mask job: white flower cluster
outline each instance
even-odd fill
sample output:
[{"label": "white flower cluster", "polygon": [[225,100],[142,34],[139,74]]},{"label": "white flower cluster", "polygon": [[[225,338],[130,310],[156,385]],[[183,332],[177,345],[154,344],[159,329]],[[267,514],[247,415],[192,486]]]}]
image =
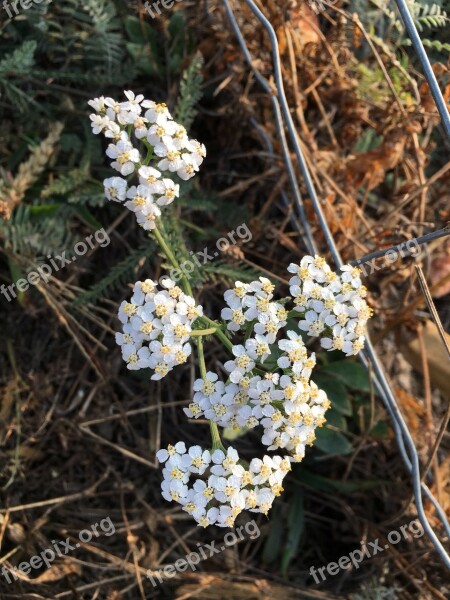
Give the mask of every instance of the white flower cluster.
[{"label": "white flower cluster", "polygon": [[225,292],[224,299],[228,306],[221,311],[222,320],[227,321],[227,330],[234,332],[244,329],[255,321],[253,330],[257,336],[263,336],[266,342],[270,344],[274,343],[279,330],[287,324],[287,312],[281,303],[271,301],[275,286],[266,278],[260,276],[259,280],[247,284],[237,281],[234,288]]},{"label": "white flower cluster", "polygon": [[[233,357],[223,364],[229,378],[221,382],[217,374],[209,371],[194,383],[194,398],[184,411],[189,418],[204,417],[210,421],[214,443],[211,451],[195,445],[187,450],[183,441],[157,452],[158,461],[164,462],[162,492],[164,499],[176,502],[202,526],[232,527],[237,516],[244,510],[267,514],[275,498],[281,494],[283,481],[293,462],[304,459],[306,446],[315,442],[315,428],[322,426],[330,403],[325,392],[309,379],[316,364],[315,354],[308,354],[302,337],[291,324],[293,317],[298,318],[298,327],[305,334],[319,338],[323,349],[343,351],[347,355],[357,354],[363,347],[366,324],[372,313],[365,300],[366,293],[357,268],[345,265],[339,274],[332,271],[323,258],[306,256],[299,263],[289,265],[291,296],[281,301],[274,301],[274,285],[264,276],[250,283],[238,282],[223,295],[227,306],[220,313],[228,332],[241,335],[240,340],[231,347]],[[88,102],[95,112],[90,115],[93,134],[103,134],[109,143],[106,153],[118,174],[104,181],[106,199],[121,203],[135,214],[139,224],[146,230],[155,229],[163,209],[179,196],[180,186],[175,179],[188,180],[198,172],[206,154],[205,146],[189,137],[184,127],[174,121],[164,103],[159,104],[126,90],[124,103],[101,97]],[[186,362],[192,350],[190,342],[194,322],[204,314],[201,307],[169,278],[159,286],[150,279],[135,283],[131,300],[120,305],[119,316],[123,326],[116,339],[128,368],[134,370],[146,368],[153,370],[152,379],[161,379],[176,366]],[[226,428],[261,429],[261,443],[278,455],[252,459],[249,464],[243,462],[234,448],[222,449],[216,425]],[[168,256],[162,233],[154,233]],[[199,340],[199,359],[202,363],[202,374],[206,371]],[[210,329],[194,332],[199,336],[211,333]],[[223,332],[215,331],[228,348]],[[285,335],[278,335],[289,324],[288,330]],[[286,309],[287,303],[293,303],[293,310]]]},{"label": "white flower cluster", "polygon": [[[116,176],[104,180],[105,195],[108,200],[125,203],[126,207],[135,212],[138,223],[147,230],[155,229],[155,220],[161,216],[161,208],[173,202],[179,195],[179,185],[171,178],[176,175],[183,180],[191,179],[198,171],[206,155],[205,147],[197,141],[188,137],[186,129],[174,121],[166,105],[147,100],[141,95],[136,96],[132,91],[125,91],[126,101],[118,102],[111,98],[102,97],[89,101],[89,105],[97,112],[90,115],[92,129],[94,134],[102,134],[111,141],[106,151],[107,156],[112,159],[111,165],[122,177]],[[129,187],[125,177],[137,174],[139,184]],[[133,145],[132,132],[137,143],[144,147],[145,157],[141,155],[140,149]]]},{"label": "white flower cluster", "polygon": [[283,351],[277,362],[278,367],[286,374],[268,373],[262,377],[251,372],[255,366],[254,359],[246,354],[243,346],[233,346],[236,359],[224,364],[230,375],[230,381],[226,384],[218,380],[217,374],[208,371],[205,379],[197,379],[194,384],[194,397],[188,408],[184,409],[185,414],[191,418],[203,417],[215,422],[222,427],[236,429],[241,428],[252,429],[261,425],[263,429],[262,443],[270,450],[284,450],[290,454],[294,462],[300,462],[304,457],[306,445],[312,444],[315,438],[315,428],[323,425],[325,421],[325,413],[330,404],[325,392],[318,389],[314,383],[309,381],[313,369],[316,363],[314,354],[308,357],[303,341],[295,332],[288,331],[288,339],[283,339],[278,342],[278,348]]},{"label": "white flower cluster", "polygon": [[175,445],[158,451],[157,456],[158,460],[165,463],[163,470],[162,495],[166,500],[178,502],[201,526],[206,527],[213,524],[223,527],[233,527],[236,517],[245,509],[253,512],[267,514],[275,498],[283,491],[282,484],[284,477],[291,468],[289,459],[285,458],[264,456],[262,460],[257,458],[252,459],[247,469],[241,463],[237,452],[233,447],[228,448],[226,454],[221,450],[204,450],[199,446],[194,446],[186,450],[185,442],[179,442]]},{"label": "white flower cluster", "polygon": [[305,256],[298,265],[291,263],[287,270],[294,275],[289,281],[291,294],[293,298],[295,309],[302,317],[298,326],[309,335],[321,338],[320,342],[322,347],[328,350],[341,350],[348,356],[357,354],[364,346],[366,323],[373,313],[364,299],[367,293],[366,288],[362,285],[359,269],[348,265],[342,267],[340,276],[333,272],[324,259],[320,257]]},{"label": "white flower cluster", "polygon": [[172,280],[168,279],[162,282],[163,290],[158,290],[157,285],[154,281],[149,279],[134,284],[133,295],[130,302],[123,301],[119,310],[119,318],[123,325],[123,333],[116,333],[116,341],[121,347],[123,359],[126,361],[128,369],[133,370],[149,368],[155,371],[151,378],[157,380],[162,378],[177,365],[185,363],[191,353],[191,346],[189,342],[193,322],[203,314],[201,306],[197,305],[192,297],[185,294]]}]

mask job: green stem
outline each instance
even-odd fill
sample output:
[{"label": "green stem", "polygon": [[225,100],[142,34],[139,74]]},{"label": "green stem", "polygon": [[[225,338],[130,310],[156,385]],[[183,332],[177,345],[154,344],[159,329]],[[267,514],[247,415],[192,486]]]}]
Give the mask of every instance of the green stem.
[{"label": "green stem", "polygon": [[200,337],[197,341],[197,347],[199,364],[200,372],[202,379],[206,379],[206,366],[205,362],[203,345],[203,341]]},{"label": "green stem", "polygon": [[[215,422],[210,420],[209,422],[210,430],[212,441],[212,450],[220,449],[226,453],[226,449],[224,447],[222,443],[217,425]],[[202,379],[206,379],[206,368],[203,345],[203,341],[200,336],[197,340],[197,346],[199,366]]]},{"label": "green stem", "polygon": [[172,251],[168,245],[162,233],[157,226],[152,231],[158,243],[169,261],[176,270],[182,275],[181,279],[181,283],[185,293],[193,297],[192,289],[188,280],[186,276],[181,269]]},{"label": "green stem", "polygon": [[294,310],[292,310],[288,312],[287,318],[294,318],[294,317],[298,318],[302,318],[304,315],[306,311],[306,309],[302,311]]},{"label": "green stem", "polygon": [[147,149],[147,154],[143,164],[146,166],[148,166],[150,162],[154,157],[154,151],[153,153],[154,148],[149,144],[146,142],[145,141],[145,146]]},{"label": "green stem", "polygon": [[[158,227],[156,227],[152,230],[156,239],[167,258],[174,268],[178,270],[182,275],[181,281],[184,291],[189,295],[193,297],[192,289],[188,280],[181,269],[172,251],[168,245],[162,233]],[[214,333],[228,350],[232,352],[233,345],[232,343],[220,328],[221,326],[208,317],[204,315],[200,320],[202,320],[210,326],[208,333]],[[214,331],[209,331],[213,329],[214,327]],[[207,335],[206,333],[200,335]]]},{"label": "green stem", "polygon": [[217,425],[214,421],[209,421],[211,437],[212,437],[212,451],[218,449],[222,450],[226,455],[227,451],[223,445],[220,436]]},{"label": "green stem", "polygon": [[[199,364],[201,376],[204,380],[206,377],[206,367],[204,355],[202,335],[207,335],[204,331],[211,333],[215,333],[222,341],[228,349],[232,349],[232,344],[221,330],[219,325],[207,317],[201,317],[212,326],[210,330],[204,330],[201,334],[197,334],[197,345]],[[185,292],[189,295],[193,297],[193,293],[189,281],[180,268],[175,256],[158,227],[155,227],[152,231],[157,241],[167,258],[174,268],[178,270],[182,275],[181,283]],[[212,440],[212,450],[220,449],[226,453],[226,450],[222,443],[216,422],[209,421],[210,429]]]},{"label": "green stem", "polygon": [[196,330],[191,331],[190,335],[193,337],[199,336],[200,337],[215,334],[216,332],[216,328],[208,328],[210,329]]},{"label": "green stem", "polygon": [[215,328],[215,334],[223,344],[229,351],[232,351],[233,345],[232,343],[221,329],[221,326],[212,320],[208,316],[203,315],[202,319],[210,326]]}]

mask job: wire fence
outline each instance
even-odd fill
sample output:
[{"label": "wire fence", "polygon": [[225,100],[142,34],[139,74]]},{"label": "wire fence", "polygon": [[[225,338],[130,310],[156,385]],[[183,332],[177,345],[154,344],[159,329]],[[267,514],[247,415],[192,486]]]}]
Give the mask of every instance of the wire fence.
[{"label": "wire fence", "polygon": [[[276,32],[270,21],[253,0],[243,0],[266,31],[270,39],[274,79],[277,92],[257,68],[249,50],[233,9],[229,0],[222,0],[231,25],[245,58],[257,81],[269,96],[272,104],[278,136],[280,141],[296,212],[293,218],[294,227],[302,233],[305,245],[309,253],[314,254],[318,252],[305,211],[290,150],[293,149],[321,230],[329,250],[337,267],[341,267],[343,262],[325,217],[309,170],[300,143],[284,89],[281,66],[281,60]],[[450,536],[450,525],[443,509],[424,481],[428,471],[421,473],[418,453],[391,386],[369,336],[367,336],[366,348],[360,355],[360,359],[371,375],[374,386],[388,411],[391,418],[399,451],[406,469],[411,477],[412,489],[419,519],[425,531],[445,565],[450,569],[450,557],[428,519],[424,509],[423,501],[426,497],[433,505],[447,535]],[[405,0],[396,0],[400,14],[422,66],[423,70],[439,112],[445,132],[450,140],[450,119],[447,106]],[[257,122],[253,120],[253,124],[263,139],[269,153],[275,157],[271,141]],[[354,261],[360,263],[373,259],[373,254]],[[284,204],[289,205],[288,196],[283,192],[282,197]],[[449,230],[442,230],[439,235],[447,235]],[[420,243],[426,243],[428,239]]]}]

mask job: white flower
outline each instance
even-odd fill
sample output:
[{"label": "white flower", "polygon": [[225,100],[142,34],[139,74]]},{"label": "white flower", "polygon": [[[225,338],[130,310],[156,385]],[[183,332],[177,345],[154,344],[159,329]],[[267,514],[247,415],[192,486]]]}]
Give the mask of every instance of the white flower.
[{"label": "white flower", "polygon": [[138,307],[134,303],[130,303],[123,301],[119,308],[119,315],[118,313],[119,318],[122,323],[127,323],[131,317],[135,315]]},{"label": "white flower", "polygon": [[161,194],[164,189],[160,180],[161,176],[161,172],[156,169],[152,167],[146,166],[141,166],[138,171],[140,183],[146,185],[149,189],[151,194]]},{"label": "white flower", "polygon": [[123,103],[123,108],[127,110],[131,110],[137,114],[140,114],[141,110],[140,104],[144,100],[144,96],[142,95],[135,96],[134,92],[130,91],[124,91],[125,96],[126,96],[128,101]]},{"label": "white flower", "polygon": [[243,310],[242,298],[237,295],[236,290],[239,294],[245,288],[238,286],[233,290],[225,291],[224,298],[228,305],[228,307],[221,310],[221,318],[226,321],[230,321],[227,324],[227,329],[231,331],[237,331],[244,325],[246,321]]},{"label": "white flower", "polygon": [[129,141],[120,140],[117,144],[110,144],[106,152],[107,156],[115,160],[111,164],[111,166],[125,176],[130,175],[135,169],[135,163],[138,163],[140,159],[139,151],[133,147]]},{"label": "white flower", "polygon": [[[199,170],[199,166],[198,162],[194,159],[192,155],[184,153],[181,157],[182,158],[181,165],[177,170],[177,175],[182,179],[186,181],[192,178]],[[175,150],[176,148],[175,144],[174,146]]]},{"label": "white flower", "polygon": [[[147,136],[148,132],[147,125],[147,119],[141,116],[139,116],[134,118],[132,122],[134,130],[135,135],[137,139],[142,139]],[[132,118],[132,116],[129,117]]]},{"label": "white flower", "polygon": [[320,341],[322,347],[327,350],[340,350],[344,352],[347,356],[353,354],[353,341],[355,338],[354,332],[348,332],[346,328],[336,324],[333,328],[333,338],[323,337]]},{"label": "white flower", "polygon": [[215,507],[210,508],[210,509],[196,512],[195,517],[197,521],[200,526],[205,527],[216,524],[219,513],[219,509]]},{"label": "white flower", "polygon": [[193,151],[191,155],[193,159],[199,167],[203,161],[206,156],[206,149],[204,145],[200,143],[196,140],[190,140],[189,149],[192,148]]},{"label": "white flower", "polygon": [[267,482],[271,477],[273,473],[273,469],[274,465],[271,457],[267,455],[265,455],[262,460],[257,458],[253,458],[249,466],[249,469],[252,474],[252,479],[254,484],[262,484]]},{"label": "white flower", "polygon": [[280,329],[286,325],[286,321],[279,321],[276,319],[274,319],[267,315],[262,317],[260,322],[256,323],[254,326],[254,332],[259,335],[264,336],[268,344],[272,344],[275,342],[277,334]]},{"label": "white flower", "polygon": [[248,429],[252,429],[259,425],[259,420],[255,414],[255,410],[248,405],[246,405],[239,409],[236,419],[239,426],[244,427]]},{"label": "white flower", "polygon": [[256,333],[255,338],[251,338],[245,341],[245,348],[250,358],[256,361],[257,360],[262,363],[270,354],[270,349],[267,341],[265,337]]},{"label": "white flower", "polygon": [[183,456],[181,462],[184,468],[188,470],[193,473],[197,473],[201,475],[205,472],[206,468],[210,465],[211,461],[211,455],[208,450],[204,450],[199,446],[194,446],[189,449],[188,453]]},{"label": "white flower", "polygon": [[161,124],[153,124],[148,130],[147,140],[152,146],[156,146],[160,144],[167,144],[172,142],[172,137],[176,132],[177,128],[177,124],[173,121],[166,121]]},{"label": "white flower", "polygon": [[341,274],[341,279],[343,283],[350,283],[351,287],[355,289],[359,289],[362,285],[361,278],[360,279],[361,271],[359,268],[349,265],[345,265],[341,267],[342,276]]},{"label": "white flower", "polygon": [[156,200],[156,201],[159,206],[163,206],[171,204],[179,195],[179,185],[174,183],[171,179],[163,178],[161,184],[161,189],[159,193],[163,194]]},{"label": "white flower", "polygon": [[176,312],[181,315],[186,315],[192,322],[203,315],[203,310],[202,306],[196,304],[194,299],[191,297],[184,294],[181,300],[178,304],[177,303]]},{"label": "white flower", "polygon": [[92,114],[90,115],[92,130],[93,134],[98,134],[105,130],[110,122],[110,119],[106,115],[102,116],[97,114]]},{"label": "white flower", "polygon": [[182,168],[183,164],[181,157],[181,153],[175,147],[171,140],[166,143],[157,144],[155,147],[155,154],[162,159],[157,163],[158,169],[164,171],[168,171],[175,172]]},{"label": "white flower", "polygon": [[258,281],[254,281],[249,284],[249,289],[257,295],[258,297],[263,298],[270,300],[273,296],[273,292],[276,286],[270,282],[270,280],[264,277],[260,277]]},{"label": "white flower", "polygon": [[254,404],[264,406],[275,401],[281,401],[284,397],[283,391],[276,388],[273,382],[268,380],[262,380],[258,377],[251,380],[251,384],[248,390],[248,394]]},{"label": "white flower", "polygon": [[141,211],[145,210],[149,205],[153,204],[153,199],[152,195],[148,186],[144,185],[139,185],[130,187],[127,193],[127,198],[131,198],[131,201],[126,201],[125,206],[134,212]]},{"label": "white flower", "polygon": [[115,122],[110,120],[108,117],[105,117],[108,121],[104,134],[106,138],[111,139],[116,143],[121,140],[126,142],[128,139],[127,133]]},{"label": "white flower", "polygon": [[135,213],[138,224],[145,230],[153,230],[156,226],[156,220],[161,216],[161,212],[158,206],[152,203],[148,203],[146,206]]},{"label": "white flower", "polygon": [[[216,422],[223,427],[228,427],[230,420],[233,415],[232,408],[232,398],[228,395],[221,395],[217,393],[210,396],[207,402],[203,401],[202,406],[205,406],[204,414],[206,419]],[[210,408],[207,408],[208,404]]]},{"label": "white flower", "polygon": [[127,181],[120,177],[112,177],[104,180],[105,195],[107,199],[118,202],[122,202],[125,200],[127,192]]},{"label": "white flower", "polygon": [[194,151],[196,147],[194,143],[189,140],[186,129],[182,126],[174,122],[175,126],[175,131],[171,134],[173,143],[176,148],[181,151],[181,150],[185,149],[190,151]]},{"label": "white flower", "polygon": [[174,479],[169,481],[168,480],[164,480],[161,485],[161,489],[163,498],[170,502],[174,501],[182,503],[186,498],[188,494],[188,486],[179,480]]},{"label": "white flower", "polygon": [[101,97],[93,99],[94,100],[89,100],[88,103],[96,112],[105,112],[106,110],[105,103],[105,99],[102,95]]},{"label": "white flower", "polygon": [[340,275],[332,271],[323,258],[307,256],[303,258],[299,265],[291,264],[287,270],[295,275],[290,281],[290,291],[294,301],[295,309],[302,314],[299,327],[310,335],[321,337],[321,346],[328,350],[341,350],[348,356],[358,353],[364,347],[364,336],[366,324],[372,313],[364,299],[367,292],[361,282],[359,269],[350,265],[342,266]]},{"label": "white flower", "polygon": [[[234,470],[239,460],[239,456],[237,451],[234,448],[230,447],[227,449],[227,453],[222,462],[223,469],[231,474],[234,474]],[[216,457],[217,460],[217,454]]]},{"label": "white flower", "polygon": [[117,121],[123,125],[126,121],[126,117],[127,111],[123,103],[120,103],[110,97],[106,97],[104,102],[106,109],[106,113],[109,118],[113,121],[117,119]]},{"label": "white flower", "polygon": [[236,517],[233,513],[232,508],[226,505],[222,505],[219,510],[219,515],[218,513],[217,518],[216,525],[223,527],[228,527],[233,528]]},{"label": "white flower", "polygon": [[125,346],[127,345],[137,347],[142,345],[142,337],[139,336],[139,333],[134,330],[131,323],[125,323],[123,327],[123,333],[119,332],[115,334],[116,343],[121,346]]},{"label": "white flower", "polygon": [[238,383],[246,373],[250,372],[255,367],[255,363],[248,354],[244,346],[240,345],[233,346],[232,351],[235,357],[235,360],[227,361],[224,366],[226,370],[230,373],[230,380],[234,383]]},{"label": "white flower", "polygon": [[138,305],[142,305],[146,302],[148,302],[153,299],[155,291],[157,288],[157,283],[151,279],[147,279],[143,281],[139,281],[134,284],[133,291],[133,295],[131,301]]},{"label": "white flower", "polygon": [[171,457],[175,456],[177,454],[181,456],[186,453],[186,447],[184,442],[180,441],[173,446],[169,445],[167,449],[163,449],[159,450],[156,454],[157,459],[161,462],[165,462]]},{"label": "white flower", "polygon": [[246,295],[250,292],[250,288],[249,284],[247,284],[237,281],[234,288],[226,291],[224,294],[224,298],[226,302],[230,305],[230,301],[238,301],[241,303]]},{"label": "white flower", "polygon": [[326,325],[326,319],[331,316],[328,311],[324,311],[318,315],[314,310],[310,310],[305,313],[305,319],[299,323],[299,328],[305,331],[312,336],[317,336],[321,334],[324,330]]},{"label": "white flower", "polygon": [[160,103],[158,104],[152,101],[144,100],[141,104],[145,107],[149,107],[145,114],[145,118],[151,123],[155,123],[159,125],[165,125],[167,121],[172,119],[172,118],[166,104],[164,103]]},{"label": "white flower", "polygon": [[197,379],[194,383],[193,387],[194,391],[201,391],[205,396],[209,396],[216,391],[216,383],[218,380],[218,375],[210,371],[206,373],[206,379]]}]

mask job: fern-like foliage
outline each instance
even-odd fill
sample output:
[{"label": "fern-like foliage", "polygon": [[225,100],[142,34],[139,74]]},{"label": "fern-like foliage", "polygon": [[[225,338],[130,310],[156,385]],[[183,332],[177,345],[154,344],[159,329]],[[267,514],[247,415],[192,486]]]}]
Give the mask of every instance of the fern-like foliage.
[{"label": "fern-like foliage", "polygon": [[96,182],[90,180],[89,174],[85,168],[75,168],[66,173],[62,173],[41,190],[41,199],[54,198],[60,196],[61,200],[69,204],[76,204],[94,206],[104,206],[106,202],[104,195],[104,190],[100,183]]},{"label": "fern-like foliage", "polygon": [[73,191],[85,182],[87,177],[86,172],[81,169],[74,169],[65,174],[62,174],[41,190],[41,198],[48,198],[54,195],[66,195]]},{"label": "fern-like foliage", "polygon": [[[119,84],[133,77],[134,71],[126,50],[126,34],[123,26],[118,17],[114,0],[65,0],[65,2],[54,2],[43,5],[34,4],[22,14],[20,19],[14,19],[7,27],[8,34],[2,42],[4,58],[0,62],[0,88],[11,103],[24,111],[38,110],[41,114],[47,110],[50,98],[44,103],[34,102],[35,85],[45,86],[50,78],[56,86],[50,86],[48,92],[55,103],[61,102],[61,94],[57,90],[58,84],[72,81],[73,83],[88,82],[94,86]],[[32,78],[33,85],[28,84]]]},{"label": "fern-like foliage", "polygon": [[202,268],[202,278],[204,283],[215,283],[220,282],[229,287],[233,287],[236,281],[251,282],[257,279],[261,276],[266,276],[266,274],[254,268],[244,264],[238,263],[235,264],[226,262],[222,260],[218,260],[213,262],[205,264]]},{"label": "fern-like foliage", "polygon": [[18,85],[17,80],[31,72],[35,61],[34,57],[37,46],[36,40],[26,40],[18,48],[7,54],[0,62],[0,92],[4,93],[7,99],[14,105],[20,109],[26,109],[31,105],[36,104],[22,88]]},{"label": "fern-like foliage", "polygon": [[416,25],[419,31],[424,31],[424,29],[428,29],[432,30],[444,27],[447,25],[449,20],[446,13],[439,4],[433,3],[421,3],[416,0],[409,0],[410,10]]},{"label": "fern-like foliage", "polygon": [[[187,270],[190,271],[189,276],[191,285],[194,289],[200,287],[202,282],[202,277],[201,270],[192,258],[192,256],[185,243],[186,233],[173,205],[166,207],[166,209],[162,226],[179,265],[182,267],[188,264]],[[170,271],[172,266],[168,265]]]},{"label": "fern-like foliage", "polygon": [[197,114],[197,106],[203,94],[202,89],[203,80],[202,69],[204,62],[203,56],[198,52],[192,60],[189,66],[183,74],[180,85],[180,89],[179,98],[175,110],[175,119],[180,122],[187,128],[191,126]]},{"label": "fern-like foliage", "polygon": [[[351,12],[357,12],[371,34],[381,40],[392,39],[397,46],[409,46],[411,43],[398,12],[390,0],[352,0],[350,7]],[[406,0],[411,15],[417,28],[422,34],[422,41],[424,45],[440,52],[450,52],[450,44],[445,41],[429,38],[430,35],[435,35],[443,28],[448,26],[450,21],[444,8],[442,0],[434,0],[430,2],[426,0]]]},{"label": "fern-like foliage", "polygon": [[72,210],[70,207],[54,205],[40,206],[33,206],[19,205],[8,221],[0,221],[0,238],[5,249],[14,254],[35,262],[50,254],[54,255],[73,247],[74,239],[67,225]]},{"label": "fern-like foliage", "polygon": [[143,259],[149,259],[155,252],[155,245],[152,240],[148,239],[139,248],[133,251],[124,259],[109,269],[108,274],[88,290],[76,297],[72,304],[76,306],[96,303],[101,299],[109,296],[118,289],[122,289],[131,281],[135,281],[137,270],[141,268],[143,264]]}]

